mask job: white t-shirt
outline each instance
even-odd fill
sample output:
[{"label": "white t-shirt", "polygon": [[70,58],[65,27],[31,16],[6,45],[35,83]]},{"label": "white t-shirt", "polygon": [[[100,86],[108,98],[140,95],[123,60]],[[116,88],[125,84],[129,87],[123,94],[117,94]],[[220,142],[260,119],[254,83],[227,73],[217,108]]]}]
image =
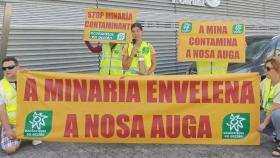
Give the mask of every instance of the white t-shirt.
[{"label": "white t-shirt", "polygon": [[[264,95],[265,89],[268,79],[264,79],[261,83],[260,85],[261,89],[261,97],[262,103],[261,101],[262,105],[261,103],[262,106],[265,104],[263,100],[264,99]],[[280,84],[276,85],[278,86],[276,90],[274,99],[273,100],[274,103],[280,104]],[[272,87],[271,85],[270,90],[272,90],[273,86]]]}]

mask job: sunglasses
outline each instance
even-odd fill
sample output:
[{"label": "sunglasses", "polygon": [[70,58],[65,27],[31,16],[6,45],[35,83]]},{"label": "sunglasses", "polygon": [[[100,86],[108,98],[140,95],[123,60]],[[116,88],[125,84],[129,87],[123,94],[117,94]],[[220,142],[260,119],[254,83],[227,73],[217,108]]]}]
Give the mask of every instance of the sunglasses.
[{"label": "sunglasses", "polygon": [[4,71],[8,70],[6,69],[10,70],[14,69],[17,65],[12,65],[14,66],[2,67],[3,72]]},{"label": "sunglasses", "polygon": [[267,72],[273,69],[274,68],[269,67],[265,67],[265,68]]}]

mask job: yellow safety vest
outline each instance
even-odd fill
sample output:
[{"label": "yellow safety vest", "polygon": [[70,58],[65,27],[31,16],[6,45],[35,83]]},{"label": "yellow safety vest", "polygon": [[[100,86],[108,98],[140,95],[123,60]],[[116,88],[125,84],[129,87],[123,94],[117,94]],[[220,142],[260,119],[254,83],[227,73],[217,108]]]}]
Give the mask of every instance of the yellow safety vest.
[{"label": "yellow safety vest", "polygon": [[[145,41],[142,41],[137,57],[133,57],[131,64],[129,69],[125,71],[125,75],[138,75],[139,70],[138,65],[138,56],[143,56],[144,58],[144,64],[147,70],[148,69],[151,67],[151,48],[149,43]],[[131,54],[134,46],[132,43],[129,43],[128,46],[128,57]]]},{"label": "yellow safety vest", "polygon": [[228,62],[222,62],[224,61],[218,62],[208,62],[202,61],[198,61],[196,62],[197,68],[197,74],[226,74],[227,72]]},{"label": "yellow safety vest", "polygon": [[16,123],[16,98],[17,94],[15,89],[14,89],[6,78],[5,78],[0,81],[3,87],[3,89],[0,93],[0,94],[3,98],[6,105],[5,104],[5,109],[7,113],[9,122],[9,124],[15,125]]},{"label": "yellow safety vest", "polygon": [[99,73],[103,75],[123,75],[122,60],[122,48],[123,48],[121,44],[116,44],[113,49],[111,49],[110,44],[103,44],[103,49],[102,47],[103,52],[100,61],[100,69]]},{"label": "yellow safety vest", "polygon": [[267,81],[265,85],[265,88],[263,96],[264,97],[262,106],[265,112],[267,112],[271,109],[273,102],[273,100],[275,96],[276,89],[279,88],[280,84],[280,83],[276,84],[271,90],[271,79],[267,79]]}]

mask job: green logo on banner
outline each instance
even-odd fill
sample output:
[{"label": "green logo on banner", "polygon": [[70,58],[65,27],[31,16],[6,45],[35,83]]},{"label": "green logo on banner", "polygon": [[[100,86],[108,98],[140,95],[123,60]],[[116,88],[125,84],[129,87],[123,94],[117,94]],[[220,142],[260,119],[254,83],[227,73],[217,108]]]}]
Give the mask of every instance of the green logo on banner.
[{"label": "green logo on banner", "polygon": [[249,132],[250,126],[250,114],[248,113],[232,113],[224,117],[223,123],[222,134],[222,138],[225,139],[242,139],[246,137]]},{"label": "green logo on banner", "polygon": [[181,32],[186,33],[188,33],[192,31],[192,23],[188,22],[184,22],[182,25],[181,30]]},{"label": "green logo on banner", "polygon": [[90,38],[93,39],[107,40],[111,40],[124,41],[126,40],[126,34],[128,33],[118,32],[105,32],[95,31],[91,31],[90,34]]},{"label": "green logo on banner", "polygon": [[232,28],[232,33],[235,34],[242,34],[244,31],[244,25],[242,24],[234,24]]},{"label": "green logo on banner", "polygon": [[27,137],[43,137],[47,136],[50,132],[52,128],[52,111],[34,111],[30,113],[27,115],[25,123],[24,136]]}]

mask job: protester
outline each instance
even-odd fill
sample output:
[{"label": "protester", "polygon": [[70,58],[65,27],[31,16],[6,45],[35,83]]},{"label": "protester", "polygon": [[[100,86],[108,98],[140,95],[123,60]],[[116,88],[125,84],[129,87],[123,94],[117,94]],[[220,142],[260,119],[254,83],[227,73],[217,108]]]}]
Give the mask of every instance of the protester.
[{"label": "protester", "polygon": [[[265,71],[266,79],[262,81],[261,86],[261,93],[262,101],[260,117],[261,121],[260,125],[258,127],[258,131],[270,134],[274,131],[276,132],[276,136],[275,140],[278,144],[280,141],[280,57],[271,57],[266,60],[264,65],[265,67]],[[272,155],[275,156],[279,156],[280,158],[280,145],[279,143],[277,147],[274,151],[273,149]]]},{"label": "protester", "polygon": [[[6,57],[2,62],[2,68],[4,76],[4,77],[0,82],[0,119],[2,124],[1,131],[1,147],[7,154],[11,154],[15,152],[19,147],[21,143],[21,140],[17,139],[15,131],[16,127],[16,99],[17,95],[16,91],[17,85],[16,79],[17,75],[17,71],[22,70],[24,69],[20,68],[19,64],[16,58],[12,57]],[[37,145],[42,143],[43,142],[39,140],[36,140],[32,141],[32,145]]]},{"label": "protester", "polygon": [[95,47],[93,47],[89,41],[85,41],[85,43],[92,53],[102,53],[99,63],[100,69],[99,74],[106,75],[123,75],[122,60],[122,52],[123,46],[124,45],[111,42],[103,45],[102,47],[99,45]]},{"label": "protester", "polygon": [[207,61],[198,61],[196,62],[197,70],[197,74],[226,74],[227,72],[228,62],[226,61],[213,62]]},{"label": "protester", "polygon": [[123,54],[122,64],[125,71],[125,75],[149,75],[153,74],[156,68],[156,60],[155,51],[153,47],[150,43],[143,40],[142,39],[143,33],[143,29],[141,24],[139,23],[133,23],[131,27],[132,36],[133,38],[132,42],[128,44],[124,47]]},{"label": "protester", "polygon": [[20,68],[16,59],[12,57],[6,57],[2,62],[2,69],[4,74],[4,78],[0,81],[0,118],[2,123],[1,138],[1,146],[4,151],[8,154],[12,154],[13,153],[19,148],[21,141],[22,140],[16,139],[15,129],[16,119],[16,78],[17,72]]}]

